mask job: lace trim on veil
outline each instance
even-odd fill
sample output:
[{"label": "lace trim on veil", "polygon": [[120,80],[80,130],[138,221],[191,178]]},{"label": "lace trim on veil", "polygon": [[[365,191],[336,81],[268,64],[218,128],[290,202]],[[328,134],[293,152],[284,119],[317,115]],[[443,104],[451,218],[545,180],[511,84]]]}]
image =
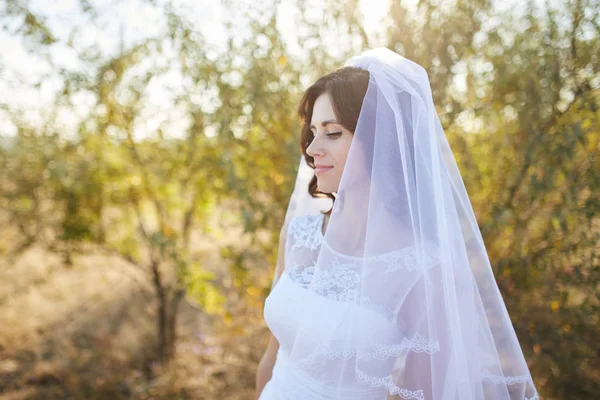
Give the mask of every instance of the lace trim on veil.
[{"label": "lace trim on veil", "polygon": [[358,349],[352,349],[339,351],[327,349],[321,346],[316,348],[310,355],[298,361],[301,366],[305,366],[314,363],[318,356],[324,356],[329,359],[342,359],[347,360],[353,357],[364,360],[381,359],[386,359],[391,357],[395,357],[403,353],[411,351],[419,353],[424,352],[432,354],[440,350],[440,346],[438,341],[433,341],[422,336],[417,333],[412,339],[407,338],[403,338],[401,343],[388,345],[374,342],[369,342],[365,348],[370,350]]},{"label": "lace trim on veil", "polygon": [[[410,390],[398,387],[394,383],[393,377],[391,374],[384,377],[383,378],[371,376],[358,369],[356,371],[356,378],[360,381],[368,384],[369,386],[374,387],[384,386],[388,388],[389,393],[393,395],[397,394],[404,399],[410,399],[425,400],[424,395],[422,390]],[[496,384],[505,384],[509,385],[517,383],[524,383],[531,379],[528,375],[510,376],[505,377],[501,376],[493,375],[486,371],[483,375],[483,379],[487,379]],[[531,397],[524,396],[522,400],[540,400],[537,394]]]},{"label": "lace trim on veil", "polygon": [[367,383],[369,386],[374,387],[384,386],[387,387],[390,394],[396,394],[400,395],[403,399],[411,399],[424,400],[424,395],[422,390],[414,390],[414,391],[398,387],[393,383],[393,379],[391,375],[389,375],[383,378],[379,378],[367,375],[363,371],[357,370],[356,373],[356,378],[361,382]]},{"label": "lace trim on veil", "polygon": [[492,374],[486,369],[482,374],[483,379],[486,379],[496,384],[506,384],[510,385],[518,383],[525,383],[531,379],[529,375],[507,376],[496,375]]},{"label": "lace trim on veil", "polygon": [[439,341],[435,341],[425,338],[418,333],[411,339],[403,338],[401,344],[384,345],[386,344],[373,343],[369,344],[374,348],[374,351],[366,352],[361,351],[358,357],[359,359],[370,360],[375,358],[380,359],[385,359],[391,357],[395,357],[403,353],[411,351],[418,353],[426,352],[426,353],[431,354],[440,351],[440,346]]}]

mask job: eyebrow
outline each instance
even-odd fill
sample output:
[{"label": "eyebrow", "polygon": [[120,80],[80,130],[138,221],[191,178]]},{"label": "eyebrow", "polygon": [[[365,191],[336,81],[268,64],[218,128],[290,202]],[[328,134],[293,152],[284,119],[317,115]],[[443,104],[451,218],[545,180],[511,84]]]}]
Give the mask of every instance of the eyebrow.
[{"label": "eyebrow", "polygon": [[[338,122],[334,119],[331,119],[323,121],[321,123],[322,126],[327,126],[328,124],[335,123],[337,124]],[[315,128],[315,126],[314,125],[310,125],[310,128],[311,130]]]}]

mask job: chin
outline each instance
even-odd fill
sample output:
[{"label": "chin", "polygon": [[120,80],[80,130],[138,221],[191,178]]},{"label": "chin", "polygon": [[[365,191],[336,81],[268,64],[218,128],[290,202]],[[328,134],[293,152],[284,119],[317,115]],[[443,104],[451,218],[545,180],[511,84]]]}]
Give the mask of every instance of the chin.
[{"label": "chin", "polygon": [[325,185],[321,185],[317,184],[317,187],[320,192],[325,193],[331,193],[335,191],[335,189],[329,188],[331,187]]}]

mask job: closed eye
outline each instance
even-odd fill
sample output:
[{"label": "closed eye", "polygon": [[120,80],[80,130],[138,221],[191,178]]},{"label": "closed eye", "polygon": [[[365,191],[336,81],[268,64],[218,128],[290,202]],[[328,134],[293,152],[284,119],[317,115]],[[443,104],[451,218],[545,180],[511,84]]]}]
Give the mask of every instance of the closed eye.
[{"label": "closed eye", "polygon": [[341,132],[335,132],[327,134],[328,137],[337,137],[341,136],[343,132],[339,131]]}]

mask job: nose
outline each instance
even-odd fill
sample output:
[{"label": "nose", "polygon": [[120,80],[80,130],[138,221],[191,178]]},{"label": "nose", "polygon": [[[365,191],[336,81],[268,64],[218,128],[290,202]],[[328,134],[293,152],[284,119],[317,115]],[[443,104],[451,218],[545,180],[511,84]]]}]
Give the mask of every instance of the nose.
[{"label": "nose", "polygon": [[322,146],[318,143],[316,143],[320,141],[315,137],[313,137],[313,139],[309,145],[306,149],[306,153],[310,156],[314,158],[318,155],[319,156],[323,156],[324,152],[324,150]]}]

